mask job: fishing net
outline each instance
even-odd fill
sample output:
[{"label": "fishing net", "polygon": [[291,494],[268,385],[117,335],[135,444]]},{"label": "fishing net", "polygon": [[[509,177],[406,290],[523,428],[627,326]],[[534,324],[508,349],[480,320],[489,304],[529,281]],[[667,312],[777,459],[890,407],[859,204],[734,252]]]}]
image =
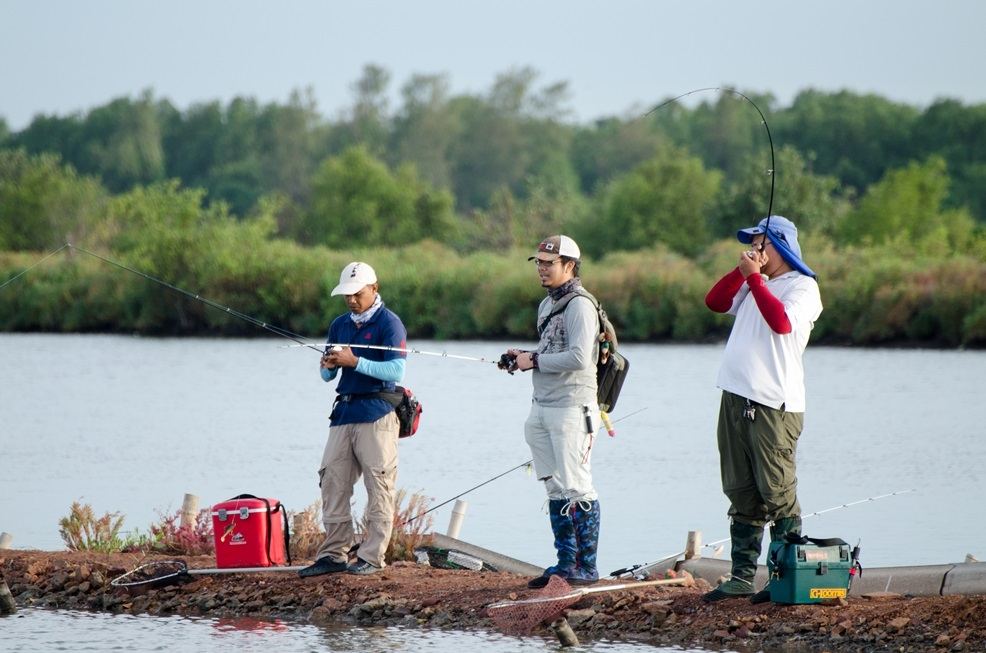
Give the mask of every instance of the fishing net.
[{"label": "fishing net", "polygon": [[529,633],[542,623],[554,620],[567,608],[578,602],[586,592],[584,589],[574,589],[561,577],[552,574],[548,583],[537,597],[522,600],[498,602],[487,607],[487,612],[494,623],[502,632],[513,634],[522,634]]},{"label": "fishing net", "polygon": [[190,578],[185,562],[178,560],[168,560],[166,561],[157,561],[144,564],[112,580],[110,584],[114,587],[130,590],[134,590],[154,588],[182,582]]}]

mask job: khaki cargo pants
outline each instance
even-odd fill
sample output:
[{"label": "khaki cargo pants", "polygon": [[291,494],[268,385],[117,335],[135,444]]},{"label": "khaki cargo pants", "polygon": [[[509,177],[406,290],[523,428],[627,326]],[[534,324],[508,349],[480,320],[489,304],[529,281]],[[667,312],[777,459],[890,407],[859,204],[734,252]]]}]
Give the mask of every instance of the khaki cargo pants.
[{"label": "khaki cargo pants", "polygon": [[734,520],[756,526],[763,526],[766,522],[788,517],[800,516],[801,511],[797,496],[796,459],[796,445],[803,427],[804,414],[784,411],[753,403],[754,417],[752,421],[746,417],[747,399],[724,390],[722,395],[717,433],[723,491],[731,503],[728,513]]},{"label": "khaki cargo pants", "polygon": [[355,483],[363,476],[368,497],[365,515],[367,520],[365,537],[358,550],[358,557],[378,567],[385,567],[384,556],[390,540],[393,525],[395,488],[398,463],[398,421],[395,412],[391,411],[375,422],[349,424],[331,427],[319,471],[322,505],[322,515],[326,538],[315,558],[327,557],[337,562],[347,562],[347,555],[354,542],[354,532],[351,502]]}]

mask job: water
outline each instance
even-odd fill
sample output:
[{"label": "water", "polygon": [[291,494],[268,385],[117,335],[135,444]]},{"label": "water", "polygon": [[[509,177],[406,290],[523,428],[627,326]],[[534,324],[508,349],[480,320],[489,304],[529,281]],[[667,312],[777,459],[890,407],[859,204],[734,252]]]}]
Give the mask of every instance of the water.
[{"label": "water", "polygon": [[[495,653],[549,652],[558,650],[557,642],[546,638],[532,637],[522,639],[491,632],[480,633],[443,630],[424,630],[389,627],[354,628],[346,627],[324,627],[248,618],[224,619],[114,615],[73,611],[56,611],[28,609],[0,619],[0,640],[4,645],[3,650],[12,652],[61,651],[133,651],[138,652],[169,651],[235,651],[239,653],[299,653],[352,651],[362,653],[409,651],[445,653],[462,650]],[[662,649],[625,643],[601,641],[587,647],[595,653],[647,653],[664,650],[684,653],[684,649]]]},{"label": "water", "polygon": [[[291,510],[302,510],[318,498],[316,471],[325,439],[332,386],[319,380],[315,351],[282,348],[283,340],[155,339],[111,336],[1,334],[0,343],[0,448],[4,462],[0,485],[0,530],[13,534],[15,548],[62,549],[57,522],[78,499],[97,511],[126,514],[126,528],[141,529],[179,508],[184,492],[197,494],[204,506],[244,493],[277,497]],[[986,525],[982,497],[986,451],[985,352],[839,349],[810,346],[807,355],[808,409],[798,454],[800,498],[805,513],[911,487],[918,491],[806,519],[807,535],[861,540],[865,566],[932,564],[961,561],[967,552],[986,560]],[[645,409],[617,424],[617,437],[599,436],[592,461],[603,514],[599,561],[603,573],[682,550],[688,530],[702,530],[705,542],[728,537],[727,504],[719,485],[715,429],[719,392],[713,386],[722,346],[627,345],[624,349],[633,366],[614,418]],[[402,442],[399,486],[444,501],[531,458],[521,433],[530,398],[530,379],[522,374],[510,376],[488,364],[412,354],[405,381],[425,403],[420,433]],[[552,547],[542,487],[520,469],[465,496],[470,503],[460,538],[539,565],[550,562]],[[496,359],[505,347],[499,342],[412,342],[417,348]],[[444,531],[451,513],[452,503],[434,512],[436,530]],[[363,494],[357,493],[357,513],[362,511]]]}]

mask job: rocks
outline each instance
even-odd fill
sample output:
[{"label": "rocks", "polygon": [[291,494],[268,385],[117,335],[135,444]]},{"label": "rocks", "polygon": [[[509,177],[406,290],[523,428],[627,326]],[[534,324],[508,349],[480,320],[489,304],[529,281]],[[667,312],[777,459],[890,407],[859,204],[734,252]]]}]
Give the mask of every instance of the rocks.
[{"label": "rocks", "polygon": [[[312,581],[288,573],[199,575],[193,582],[131,593],[111,587],[109,582],[138,564],[131,556],[107,556],[99,554],[5,551],[0,554],[0,571],[19,604],[137,614],[172,614],[272,618],[323,625],[345,621],[362,625],[452,628],[491,628],[485,607],[496,601],[529,599],[540,594],[526,588],[526,578],[504,573],[456,571],[410,565],[390,565],[385,580],[382,575],[369,579],[338,573]],[[697,587],[630,590],[596,593],[566,610],[568,622],[584,642],[595,638],[631,640],[662,647],[859,653],[863,651],[986,651],[986,597],[942,597],[912,598],[874,593],[840,606],[752,604],[744,600],[705,604],[701,599],[702,590]],[[213,559],[188,559],[189,567],[210,567]]]}]

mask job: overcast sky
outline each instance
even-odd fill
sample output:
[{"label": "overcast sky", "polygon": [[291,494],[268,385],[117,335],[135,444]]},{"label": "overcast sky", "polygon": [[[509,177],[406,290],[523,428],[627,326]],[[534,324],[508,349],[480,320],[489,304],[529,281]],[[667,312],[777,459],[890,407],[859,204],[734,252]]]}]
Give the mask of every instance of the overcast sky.
[{"label": "overcast sky", "polygon": [[704,86],[730,85],[745,91],[772,93],[784,107],[804,88],[872,93],[922,107],[943,96],[971,103],[986,102],[986,2],[975,0],[662,1],[412,0],[339,2],[303,0],[0,0],[0,114],[14,131],[24,128],[37,113],[62,115],[84,111],[121,96],[136,97],[144,88],[184,109],[197,102],[251,96],[262,102],[285,102],[293,89],[312,88],[321,114],[331,118],[352,102],[352,85],[368,62],[390,71],[392,107],[397,107],[398,89],[413,73],[447,73],[453,93],[486,93],[498,73],[526,65],[540,71],[539,84],[568,81],[574,120],[585,121],[605,115],[632,113],[663,98]]}]

